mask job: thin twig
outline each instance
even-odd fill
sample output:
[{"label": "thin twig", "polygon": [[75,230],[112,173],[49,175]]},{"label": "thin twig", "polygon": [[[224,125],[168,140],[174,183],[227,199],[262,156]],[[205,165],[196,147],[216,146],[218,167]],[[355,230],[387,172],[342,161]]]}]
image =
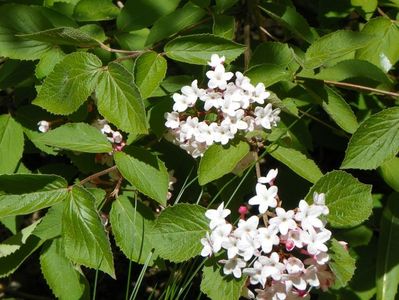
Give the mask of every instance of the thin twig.
[{"label": "thin twig", "polygon": [[143,50],[138,51],[126,50],[120,49],[116,49],[109,47],[106,45],[102,43],[99,43],[101,48],[109,52],[116,53],[133,54],[140,54],[144,52]]},{"label": "thin twig", "polygon": [[117,198],[119,194],[120,188],[123,181],[123,176],[118,172],[119,173],[119,177],[116,185],[113,191],[110,193],[110,197]]},{"label": "thin twig", "polygon": [[113,166],[111,167],[106,169],[91,175],[85,178],[78,183],[81,185],[82,185],[92,180],[109,173],[115,170],[117,170],[117,166]]},{"label": "thin twig", "polygon": [[136,51],[138,52],[134,53],[124,56],[120,57],[115,59],[114,62],[118,62],[132,58],[136,57],[142,54],[147,51]]},{"label": "thin twig", "polygon": [[254,151],[255,161],[256,161],[255,165],[256,175],[258,179],[261,177],[261,172],[259,160],[258,152],[256,152],[260,149],[256,149],[257,151]]},{"label": "thin twig", "polygon": [[260,30],[273,40],[276,41],[280,41],[275,37],[263,27],[261,26],[259,26]]},{"label": "thin twig", "polygon": [[346,87],[351,88],[364,90],[390,96],[395,97],[399,97],[399,93],[386,91],[369,87],[360,85],[343,82],[340,82],[328,80],[323,80],[323,82],[329,84],[337,86]]}]

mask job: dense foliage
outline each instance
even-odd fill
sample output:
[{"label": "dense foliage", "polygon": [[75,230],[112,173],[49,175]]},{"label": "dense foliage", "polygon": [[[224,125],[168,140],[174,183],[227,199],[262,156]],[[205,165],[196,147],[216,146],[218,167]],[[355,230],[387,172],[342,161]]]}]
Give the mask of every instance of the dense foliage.
[{"label": "dense foliage", "polygon": [[[295,283],[293,299],[304,297],[319,299],[395,300],[399,280],[399,256],[396,251],[399,241],[399,96],[398,89],[399,33],[399,0],[344,0],[340,1],[266,0],[28,0],[0,1],[0,297],[31,299],[53,298],[68,299],[191,299],[232,300],[250,296],[248,285],[266,288],[257,299],[284,299],[284,293],[271,296],[267,288],[282,278],[288,282],[299,272],[307,282]],[[314,276],[309,279],[301,261],[293,257],[288,242],[289,230],[304,231],[296,253],[314,260],[321,253],[329,284]],[[242,228],[253,222],[251,238],[268,229],[276,241],[268,245],[263,238],[248,256],[248,245],[233,247],[224,243],[231,237],[235,242],[243,237]],[[262,260],[280,266],[259,278],[254,275]],[[312,220],[306,214],[307,209],[316,215]],[[217,237],[214,230],[227,229]],[[265,177],[269,170],[279,173]],[[227,257],[238,264],[232,267]],[[256,230],[259,220],[264,226]]]}]

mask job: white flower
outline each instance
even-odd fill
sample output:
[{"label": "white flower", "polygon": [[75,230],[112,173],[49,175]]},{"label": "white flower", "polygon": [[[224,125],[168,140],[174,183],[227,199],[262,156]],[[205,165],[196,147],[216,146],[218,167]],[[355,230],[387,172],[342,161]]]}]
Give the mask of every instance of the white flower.
[{"label": "white flower", "polygon": [[199,122],[198,118],[189,116],[190,117],[187,117],[186,121],[181,122],[180,129],[180,141],[182,142],[193,137],[196,132]]},{"label": "white flower", "polygon": [[204,95],[200,97],[200,100],[204,101],[204,109],[207,111],[211,109],[213,107],[217,109],[220,107],[223,101],[223,97],[221,93],[212,91],[213,92],[208,92],[204,94]]},{"label": "white flower", "polygon": [[265,183],[270,184],[274,181],[278,174],[278,170],[277,168],[275,169],[271,169],[266,176],[267,177],[259,177],[258,179],[258,183],[267,184]]},{"label": "white flower", "polygon": [[227,85],[227,81],[231,79],[232,78],[234,74],[231,72],[225,72],[225,69],[223,65],[220,64],[215,67],[215,70],[208,71],[205,75],[209,78],[208,87],[214,89],[214,88],[218,88],[222,90],[226,89]]},{"label": "white flower", "polygon": [[299,207],[298,211],[295,215],[295,220],[301,222],[301,226],[304,230],[311,228],[309,227],[321,228],[325,225],[323,223],[318,217],[322,214],[322,210],[319,206],[315,205],[311,205],[309,206],[305,200],[301,200],[299,203]]},{"label": "white flower", "polygon": [[297,224],[296,223],[293,219],[295,212],[292,210],[285,211],[283,208],[277,206],[276,211],[277,216],[269,220],[269,224],[273,224],[277,226],[281,234],[286,235],[289,229],[293,229],[297,228]]},{"label": "white flower", "polygon": [[50,127],[50,123],[48,121],[42,120],[42,121],[37,122],[38,128],[39,131],[44,133],[49,131]]},{"label": "white flower", "polygon": [[211,60],[209,63],[208,61],[208,65],[214,68],[218,66],[218,65],[222,65],[225,61],[225,56],[219,57],[219,55],[217,54],[212,54],[211,56]]},{"label": "white flower", "polygon": [[253,92],[255,88],[254,87],[250,82],[250,79],[242,74],[241,72],[236,72],[235,75],[236,76],[235,85],[245,91],[249,92]]},{"label": "white flower", "polygon": [[219,262],[224,263],[224,265],[223,270],[224,274],[228,275],[232,273],[235,278],[241,278],[242,273],[241,269],[245,267],[246,266],[246,262],[240,258],[238,257],[234,257],[234,258],[227,260],[222,260]]},{"label": "white flower", "polygon": [[270,206],[273,208],[277,206],[277,201],[276,199],[278,190],[277,186],[271,186],[269,189],[264,185],[257,183],[256,186],[256,196],[255,196],[250,199],[249,199],[248,203],[252,205],[259,205],[259,213],[264,214]]},{"label": "white flower", "polygon": [[223,242],[222,243],[222,247],[227,250],[227,254],[229,259],[233,258],[234,257],[238,254],[239,250],[237,247],[237,244],[238,240],[233,236],[229,236],[228,239]]},{"label": "white flower", "polygon": [[234,231],[234,235],[239,238],[243,238],[244,236],[248,236],[252,238],[256,237],[257,235],[257,228],[259,223],[259,219],[257,216],[253,216],[246,220],[242,220],[242,219],[239,221],[237,229]]},{"label": "white flower", "polygon": [[232,225],[230,224],[222,224],[213,229],[211,233],[210,238],[214,253],[218,252],[221,248],[223,242],[228,240],[228,236],[230,233],[232,229]]},{"label": "white flower", "polygon": [[113,143],[117,143],[118,144],[122,142],[123,141],[123,137],[119,131],[113,131],[112,133]]},{"label": "white flower", "polygon": [[285,269],[285,265],[279,261],[279,257],[278,253],[274,252],[269,256],[271,257],[263,256],[262,256],[257,259],[261,262],[263,266],[262,271],[262,275],[266,276],[267,277],[272,277],[273,280],[280,280],[281,276]]},{"label": "white flower", "polygon": [[259,125],[266,129],[271,129],[272,126],[276,126],[278,121],[281,119],[277,116],[280,112],[279,108],[274,110],[273,111],[272,106],[269,102],[265,107],[259,107],[261,106],[256,107],[254,113],[256,117],[255,121],[257,125]]},{"label": "white flower", "polygon": [[203,248],[201,252],[201,256],[205,257],[209,256],[213,253],[212,248],[212,246],[209,234],[207,231],[206,236],[206,237],[201,239],[200,241],[203,246]]},{"label": "white flower", "polygon": [[229,141],[230,140],[234,138],[234,134],[230,131],[230,126],[229,126],[226,124],[222,124],[219,126],[215,127],[214,137],[214,141],[223,144],[221,145],[226,145]]},{"label": "white flower", "polygon": [[325,194],[323,193],[318,194],[317,192],[314,192],[313,197],[314,204],[321,207],[322,209],[322,214],[324,215],[328,215],[329,213],[329,209],[325,204]]},{"label": "white flower", "polygon": [[198,98],[204,95],[206,91],[203,89],[198,88],[198,81],[196,80],[194,80],[191,85],[192,86],[183,86],[181,90],[182,93],[190,99],[193,104],[195,103]]},{"label": "white flower", "polygon": [[188,107],[192,107],[195,103],[196,99],[195,99],[192,97],[184,95],[178,93],[174,93],[173,95],[173,99],[175,102],[173,106],[173,110],[175,111],[182,112],[186,111]]},{"label": "white flower", "polygon": [[303,231],[301,233],[301,239],[303,243],[307,245],[307,250],[309,254],[314,255],[318,254],[320,252],[327,252],[328,248],[327,247],[324,243],[330,239],[331,237],[331,233],[328,229],[324,229],[318,232],[317,233],[315,229],[312,228],[307,229],[309,230]]},{"label": "white flower", "polygon": [[264,105],[264,100],[268,98],[270,96],[270,92],[265,91],[265,87],[263,83],[258,83],[256,86],[254,92],[253,90],[252,98],[254,102]]},{"label": "white flower", "polygon": [[243,235],[242,238],[237,241],[238,254],[243,257],[245,261],[251,260],[250,259],[254,256],[258,256],[259,254],[258,248],[260,247],[260,244],[257,238],[258,237],[253,237],[249,235]]},{"label": "white flower", "polygon": [[261,244],[262,250],[265,253],[269,253],[271,252],[274,245],[278,245],[280,241],[279,237],[277,235],[278,229],[274,226],[269,226],[266,228],[259,228],[258,231],[258,238]]},{"label": "white flower", "polygon": [[262,273],[263,268],[263,264],[262,264],[259,259],[262,257],[259,257],[258,260],[255,261],[252,268],[245,268],[243,271],[244,274],[249,276],[251,285],[255,285],[259,283],[264,287],[266,283],[267,278],[263,272]]},{"label": "white flower", "polygon": [[215,135],[215,129],[218,125],[216,123],[212,123],[208,125],[204,122],[200,122],[198,125],[197,130],[195,133],[195,138],[197,142],[201,143],[205,143],[209,146],[213,144]]},{"label": "white flower", "polygon": [[298,228],[294,228],[296,229],[290,230],[288,231],[287,235],[283,235],[281,238],[282,241],[284,241],[285,245],[287,251],[292,251],[295,247],[300,248],[304,247],[303,246],[303,243],[301,239],[301,235],[300,234],[302,230]]},{"label": "white flower", "polygon": [[228,209],[224,209],[224,203],[222,202],[215,211],[215,209],[210,209],[206,211],[205,216],[209,219],[211,220],[209,225],[210,229],[213,229],[219,225],[224,224],[226,223],[225,218],[232,212]]},{"label": "white flower", "polygon": [[104,124],[104,125],[101,129],[101,131],[100,129],[101,133],[106,135],[109,134],[110,134],[114,131],[111,128],[108,124]]},{"label": "white flower", "polygon": [[180,124],[179,115],[177,112],[173,112],[169,113],[165,113],[165,117],[167,121],[165,122],[165,126],[169,128],[174,129],[178,128]]}]

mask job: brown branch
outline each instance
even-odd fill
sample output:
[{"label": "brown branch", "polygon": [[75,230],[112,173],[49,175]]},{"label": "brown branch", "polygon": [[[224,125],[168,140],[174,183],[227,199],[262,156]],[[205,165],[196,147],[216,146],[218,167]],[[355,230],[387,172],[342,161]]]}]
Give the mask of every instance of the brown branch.
[{"label": "brown branch", "polygon": [[377,93],[394,97],[399,97],[399,93],[387,91],[359,85],[350,83],[333,81],[329,80],[323,80],[324,83],[333,85],[343,87],[358,89]]},{"label": "brown branch", "polygon": [[86,183],[91,181],[92,180],[109,173],[115,170],[117,170],[117,166],[116,165],[111,167],[96,173],[89,176],[80,181],[79,184],[82,185]]},{"label": "brown branch", "polygon": [[259,29],[269,37],[273,40],[278,42],[279,40],[275,37],[263,27],[261,26],[259,26]]}]

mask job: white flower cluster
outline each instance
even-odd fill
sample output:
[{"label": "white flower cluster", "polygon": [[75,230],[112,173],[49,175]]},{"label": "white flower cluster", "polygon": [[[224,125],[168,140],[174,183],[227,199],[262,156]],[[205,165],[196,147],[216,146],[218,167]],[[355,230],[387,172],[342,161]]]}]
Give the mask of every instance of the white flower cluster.
[{"label": "white flower cluster", "polygon": [[165,125],[169,130],[172,141],[179,145],[194,157],[201,156],[209,146],[215,143],[226,144],[239,132],[244,134],[255,130],[266,129],[270,130],[279,120],[280,109],[273,109],[271,103],[264,104],[270,93],[266,91],[263,83],[259,83],[255,86],[251,84],[250,79],[239,72],[235,72],[235,80],[232,80],[234,75],[232,72],[226,72],[224,65],[225,56],[221,57],[214,53],[209,64],[212,69],[206,73],[208,80],[207,89],[198,88],[198,81],[194,80],[190,86],[185,86],[181,89],[181,93],[175,93],[173,97],[174,103],[172,112],[165,114],[166,121]]},{"label": "white flower cluster", "polygon": [[[250,205],[258,205],[260,216],[251,216],[246,220],[241,218],[236,228],[224,219],[230,214],[230,209],[225,209],[223,203],[216,209],[207,210],[205,215],[210,221],[209,227],[210,231],[201,241],[203,248],[201,255],[205,257],[216,253],[223,249],[227,251],[227,259],[219,262],[224,264],[224,274],[231,274],[237,278],[248,275],[250,284],[255,286],[256,297],[252,291],[248,290],[248,294],[253,298],[267,300],[310,299],[309,290],[315,288],[328,289],[334,282],[334,275],[328,266],[329,257],[326,243],[331,237],[331,232],[325,228],[327,216],[329,212],[328,208],[325,204],[325,194],[314,194],[314,203],[310,205],[305,201],[301,200],[297,209],[287,211],[279,206],[277,193],[278,189],[273,183],[278,170],[271,170],[267,176],[259,178],[256,188],[257,195],[249,200]],[[258,227],[262,221],[264,226]]]}]

